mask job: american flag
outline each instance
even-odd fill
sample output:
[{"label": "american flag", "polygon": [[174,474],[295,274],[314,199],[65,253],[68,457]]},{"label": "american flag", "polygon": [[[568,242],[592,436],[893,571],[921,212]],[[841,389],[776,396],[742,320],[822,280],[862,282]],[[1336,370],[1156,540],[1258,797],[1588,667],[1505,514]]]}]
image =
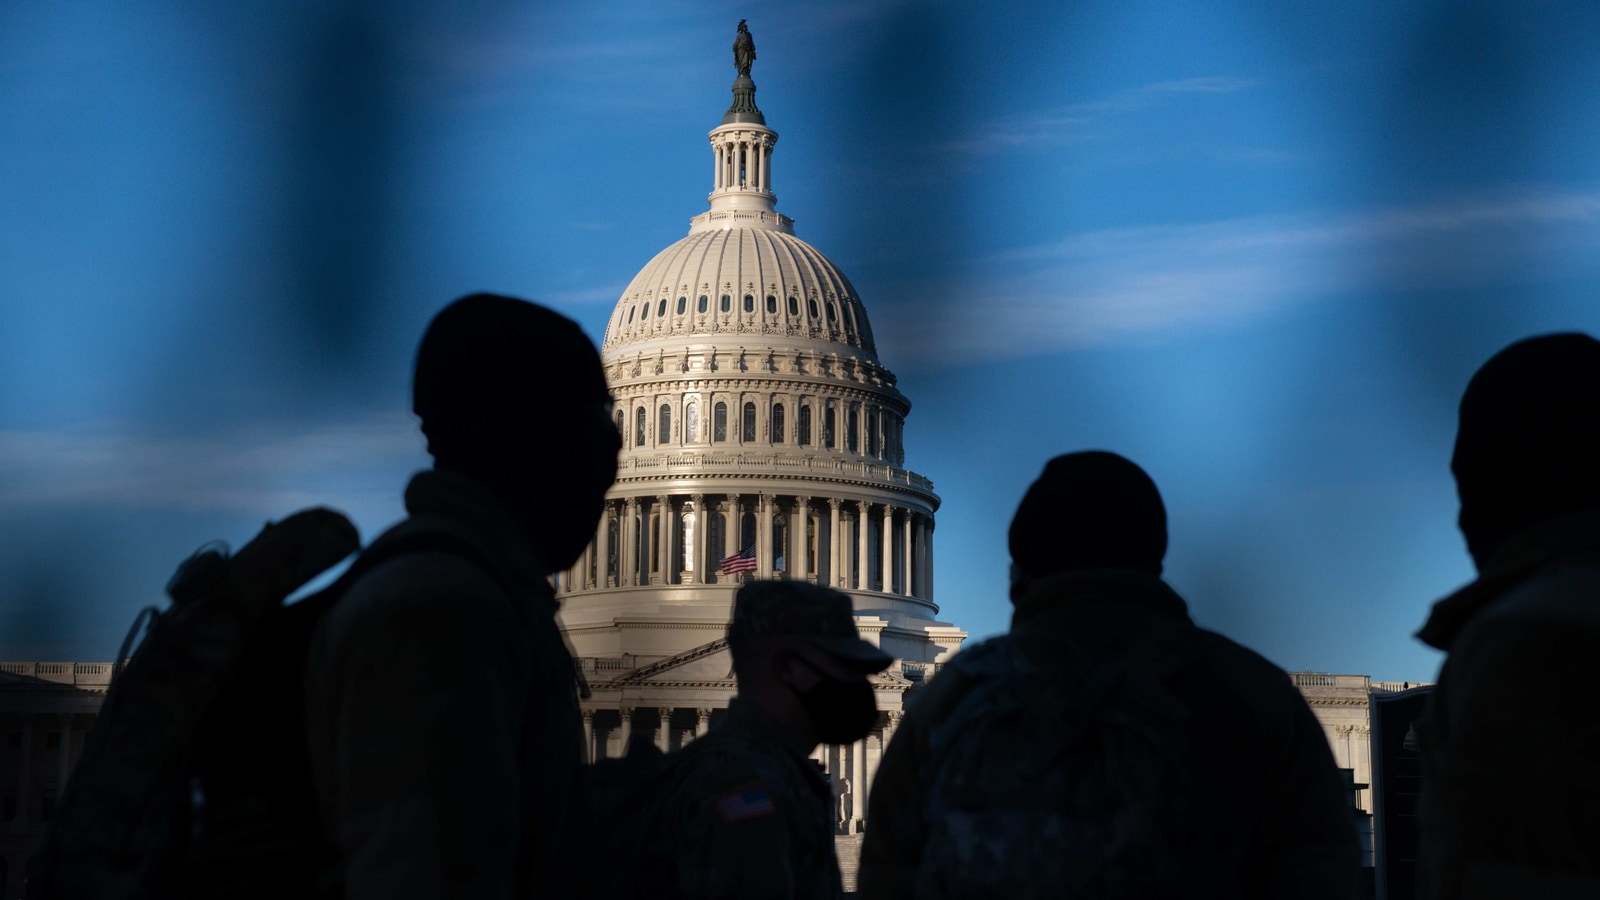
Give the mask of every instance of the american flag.
[{"label": "american flag", "polygon": [[734,791],[720,797],[715,801],[714,806],[723,821],[730,824],[775,814],[777,810],[764,786],[758,785]]},{"label": "american flag", "polygon": [[740,552],[726,557],[720,560],[719,569],[722,574],[748,573],[756,571],[757,565],[755,558],[755,544],[748,545]]}]

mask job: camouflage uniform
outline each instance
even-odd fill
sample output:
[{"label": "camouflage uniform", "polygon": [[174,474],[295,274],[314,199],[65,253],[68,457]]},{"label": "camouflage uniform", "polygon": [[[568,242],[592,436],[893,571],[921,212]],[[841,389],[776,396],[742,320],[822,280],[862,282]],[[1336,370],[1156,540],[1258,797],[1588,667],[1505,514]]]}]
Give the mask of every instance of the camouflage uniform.
[{"label": "camouflage uniform", "polygon": [[[834,803],[829,783],[807,754],[811,750],[756,701],[741,695],[731,702],[728,717],[704,737],[684,749],[676,763],[667,820],[674,842],[670,867],[676,869],[676,888],[682,897],[710,900],[717,898],[836,898],[843,894],[834,843]],[[884,670],[893,658],[858,635],[849,598],[839,592],[800,582],[769,581],[748,583],[736,596],[728,637],[736,658],[758,659],[778,645],[803,658],[813,654],[829,657],[837,667],[858,673],[857,685],[870,693],[865,674]],[[819,724],[818,737],[828,740]]]},{"label": "camouflage uniform", "polygon": [[683,898],[833,898],[842,894],[835,849],[830,786],[812,763],[758,706],[735,697],[726,720],[684,750],[679,766],[680,779],[672,812],[677,884]]},{"label": "camouflage uniform", "polygon": [[589,810],[572,661],[555,625],[556,604],[530,537],[493,493],[465,476],[438,471],[418,473],[405,493],[410,519],[389,534],[416,528],[449,531],[479,547],[506,581],[457,553],[415,553],[385,561],[362,577],[323,619],[311,643],[307,671],[307,725],[312,761],[325,830],[342,847],[344,896],[350,899],[568,897],[577,895]]},{"label": "camouflage uniform", "polygon": [[[1194,867],[1184,897],[1275,898],[1303,900],[1345,900],[1356,890],[1357,841],[1346,797],[1320,724],[1281,669],[1222,636],[1195,627],[1181,598],[1156,577],[1130,571],[1092,570],[1047,576],[1017,601],[1010,633],[988,642],[1048,645],[1054,639],[1072,638],[1099,663],[1123,657],[1156,634],[1167,635],[1167,646],[1190,661],[1161,679],[1185,712],[1184,754],[1200,774],[1189,809],[1209,823],[1186,863]],[[866,899],[915,896],[928,827],[923,818],[931,786],[925,772],[932,758],[931,737],[974,687],[970,665],[954,664],[938,675],[908,709],[881,762],[873,786],[861,862],[860,895]],[[996,766],[1017,765],[1026,746],[1015,754],[993,759]],[[1064,667],[1072,662],[1070,654],[1036,655]],[[986,650],[982,645],[962,652],[972,660]]]}]

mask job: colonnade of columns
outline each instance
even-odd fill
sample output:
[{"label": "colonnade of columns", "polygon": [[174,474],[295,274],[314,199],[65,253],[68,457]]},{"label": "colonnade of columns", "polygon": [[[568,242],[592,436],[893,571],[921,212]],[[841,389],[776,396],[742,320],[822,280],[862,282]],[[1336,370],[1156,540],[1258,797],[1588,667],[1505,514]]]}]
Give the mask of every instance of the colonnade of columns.
[{"label": "colonnade of columns", "polygon": [[55,714],[24,714],[20,716],[20,730],[19,763],[14,791],[3,791],[9,795],[5,810],[7,822],[14,830],[24,829],[31,823],[37,823],[49,818],[43,797],[36,796],[35,788],[39,781],[38,773],[40,764],[49,765],[51,761],[36,759],[34,748],[37,724],[48,725],[54,719],[55,729],[47,732],[56,741],[54,762],[56,769],[54,782],[45,781],[44,786],[53,788],[52,801],[60,798],[71,772],[72,764],[73,727],[77,716],[72,713]]},{"label": "colonnade of columns", "polygon": [[771,193],[770,160],[775,136],[764,133],[750,133],[727,139],[716,140],[713,145],[716,158],[715,190],[748,189]]},{"label": "colonnade of columns", "polygon": [[692,493],[608,500],[593,540],[576,563],[560,575],[561,590],[568,592],[614,587],[728,582],[740,576],[720,572],[722,559],[749,552],[755,564],[754,576],[804,579],[841,589],[877,591],[927,599],[932,597],[932,516],[917,510],[864,500],[816,499],[806,495]]}]

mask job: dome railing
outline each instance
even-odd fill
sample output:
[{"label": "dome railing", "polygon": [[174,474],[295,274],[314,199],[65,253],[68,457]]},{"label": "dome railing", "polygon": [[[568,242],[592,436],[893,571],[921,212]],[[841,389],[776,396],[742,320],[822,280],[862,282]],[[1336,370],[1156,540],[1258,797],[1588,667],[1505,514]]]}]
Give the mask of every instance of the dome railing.
[{"label": "dome railing", "polygon": [[932,493],[932,481],[907,469],[888,464],[828,457],[742,451],[734,452],[681,453],[651,456],[626,456],[618,461],[618,479],[632,475],[645,477],[669,474],[676,470],[690,470],[697,475],[714,475],[726,472],[776,472],[786,475],[805,474],[854,479],[911,488]]}]

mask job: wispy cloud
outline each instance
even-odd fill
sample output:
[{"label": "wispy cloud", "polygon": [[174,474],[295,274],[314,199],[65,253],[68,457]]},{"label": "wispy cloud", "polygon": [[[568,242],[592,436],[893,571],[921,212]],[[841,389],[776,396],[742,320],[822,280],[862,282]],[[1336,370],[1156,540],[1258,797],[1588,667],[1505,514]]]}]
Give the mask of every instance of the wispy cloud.
[{"label": "wispy cloud", "polygon": [[999,253],[966,266],[972,274],[956,283],[908,286],[899,294],[920,297],[917,304],[878,303],[873,308],[877,334],[890,358],[937,366],[1062,351],[1186,328],[1223,326],[1300,303],[1331,297],[1494,284],[1597,257],[1600,240],[1600,192],[1470,198],[1349,214],[1258,217],[1180,225],[1094,231]]},{"label": "wispy cloud", "polygon": [[979,155],[1026,146],[1050,146],[1098,137],[1111,117],[1140,110],[1187,95],[1211,95],[1233,93],[1251,89],[1257,84],[1254,80],[1225,76],[1204,76],[1193,78],[1150,83],[1091,100],[1040,110],[1029,110],[984,123],[976,136],[946,143],[940,148],[948,152]]},{"label": "wispy cloud", "polygon": [[292,431],[285,426],[265,425],[217,434],[179,435],[145,433],[120,422],[89,428],[0,432],[0,507],[11,511],[77,505],[271,513],[316,503],[352,509],[393,502],[404,473],[426,462],[415,421],[397,414]]}]

